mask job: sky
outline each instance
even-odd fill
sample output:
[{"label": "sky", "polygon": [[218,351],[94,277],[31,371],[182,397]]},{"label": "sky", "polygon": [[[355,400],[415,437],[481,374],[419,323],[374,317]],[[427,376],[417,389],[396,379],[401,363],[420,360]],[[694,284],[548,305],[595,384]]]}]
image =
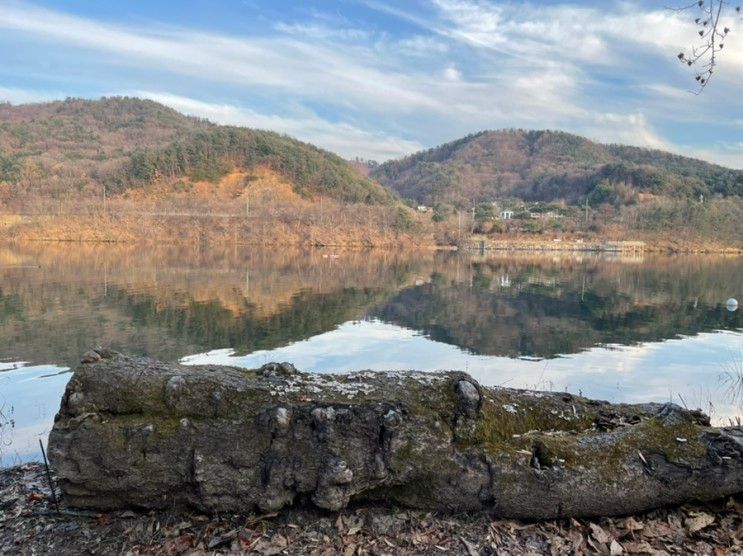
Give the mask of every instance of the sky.
[{"label": "sky", "polygon": [[675,58],[695,42],[694,10],[674,11],[666,7],[689,4],[687,0],[502,2],[493,0],[153,0],[102,1],[82,0],[0,0],[0,99],[16,104],[73,97],[136,96],[157,100],[180,111],[219,122],[275,130],[318,145],[348,158],[359,157],[381,161],[398,157],[485,129],[516,128],[565,130],[601,141],[659,148],[743,169],[743,20],[726,22],[732,29],[714,77],[702,94],[696,95],[692,73]]}]

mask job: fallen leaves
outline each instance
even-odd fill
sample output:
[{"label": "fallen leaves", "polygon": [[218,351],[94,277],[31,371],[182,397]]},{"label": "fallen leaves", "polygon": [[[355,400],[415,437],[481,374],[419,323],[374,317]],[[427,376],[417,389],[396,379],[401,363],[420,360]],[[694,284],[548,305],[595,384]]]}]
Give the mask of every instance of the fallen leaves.
[{"label": "fallen leaves", "polygon": [[50,498],[40,467],[30,465],[0,472],[0,553],[106,553],[139,555],[186,556],[205,554],[226,554],[379,556],[393,554],[465,554],[469,556],[492,554],[519,554],[580,555],[598,553],[610,556],[686,554],[692,553],[722,555],[743,554],[743,498],[731,498],[714,506],[695,506],[658,510],[635,516],[586,520],[572,519],[528,523],[510,519],[491,519],[484,513],[456,516],[417,511],[401,511],[380,507],[361,508],[331,516],[309,509],[295,508],[285,512],[251,516],[211,516],[178,512],[116,512],[104,514],[64,510],[58,516],[50,506]]}]

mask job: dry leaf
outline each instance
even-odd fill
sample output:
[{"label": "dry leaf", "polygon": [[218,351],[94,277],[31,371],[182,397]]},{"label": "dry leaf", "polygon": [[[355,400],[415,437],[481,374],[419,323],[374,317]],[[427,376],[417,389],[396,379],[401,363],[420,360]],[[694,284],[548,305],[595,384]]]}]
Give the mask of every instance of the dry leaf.
[{"label": "dry leaf", "polygon": [[639,554],[655,556],[662,556],[667,555],[667,552],[661,551],[655,549],[646,541],[635,543],[625,542],[624,547],[629,554]]},{"label": "dry leaf", "polygon": [[37,492],[32,492],[27,496],[28,501],[30,501],[34,502],[41,501],[45,498],[44,497],[43,495]]},{"label": "dry leaf", "polygon": [[589,523],[589,526],[592,532],[592,536],[593,536],[595,540],[602,544],[608,543],[611,539],[610,535],[600,526],[594,523]]},{"label": "dry leaf", "polygon": [[621,556],[624,552],[623,546],[619,544],[616,540],[612,540],[610,546],[610,555],[613,556]]},{"label": "dry leaf", "polygon": [[644,525],[632,517],[627,517],[623,522],[622,526],[630,531],[638,531],[643,529]]},{"label": "dry leaf", "polygon": [[465,539],[460,537],[460,540],[465,547],[469,556],[479,556],[479,553],[476,546]]},{"label": "dry leaf", "polygon": [[691,514],[690,513],[690,517],[685,520],[685,524],[690,533],[695,533],[699,531],[712,524],[715,520],[714,515],[709,514],[702,512]]}]

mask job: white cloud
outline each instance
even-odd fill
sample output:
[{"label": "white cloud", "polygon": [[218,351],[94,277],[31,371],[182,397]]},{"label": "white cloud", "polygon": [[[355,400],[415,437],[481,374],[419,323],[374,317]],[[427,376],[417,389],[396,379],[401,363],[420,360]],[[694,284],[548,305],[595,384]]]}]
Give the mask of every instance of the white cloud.
[{"label": "white cloud", "polygon": [[743,169],[743,143],[738,143],[730,145],[722,144],[718,142],[708,148],[701,148],[697,146],[689,146],[689,145],[678,147],[675,150],[679,151],[688,156],[705,160],[728,167],[734,168]]},{"label": "white cloud", "polygon": [[443,75],[444,79],[451,82],[460,81],[462,77],[461,72],[454,67],[450,66],[444,70]]},{"label": "white cloud", "polygon": [[594,123],[588,125],[581,131],[586,135],[602,142],[624,144],[666,150],[674,150],[674,146],[658,134],[649,123],[643,114],[621,114],[606,113],[594,115]]},{"label": "white cloud", "polygon": [[419,35],[415,35],[391,43],[391,49],[399,53],[410,56],[421,57],[428,57],[434,55],[440,55],[449,51],[448,45],[440,40],[430,36]]},{"label": "white cloud", "polygon": [[293,23],[291,24],[279,22],[273,27],[277,30],[288,35],[293,35],[325,40],[330,39],[355,40],[368,40],[371,36],[370,32],[361,29],[349,28],[335,28],[315,23],[308,24],[302,23]]},{"label": "white cloud", "polygon": [[382,132],[371,132],[343,122],[329,122],[312,113],[305,113],[297,117],[289,117],[261,114],[252,110],[228,104],[209,103],[186,97],[165,93],[146,91],[136,91],[136,96],[147,98],[171,107],[183,113],[208,119],[216,123],[266,129],[283,133],[314,144],[350,159],[356,156],[381,161],[420,150],[424,147],[418,142],[391,136]]}]

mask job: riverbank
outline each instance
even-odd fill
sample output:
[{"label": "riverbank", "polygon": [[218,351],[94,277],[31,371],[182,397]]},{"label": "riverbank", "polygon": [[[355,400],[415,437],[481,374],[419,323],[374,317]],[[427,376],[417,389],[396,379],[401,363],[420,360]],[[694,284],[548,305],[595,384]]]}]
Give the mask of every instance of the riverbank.
[{"label": "riverbank", "polygon": [[352,508],[339,513],[297,508],[282,513],[259,516],[213,515],[122,511],[110,513],[81,512],[68,509],[62,499],[58,514],[50,500],[50,492],[42,465],[33,463],[0,471],[0,554],[53,554],[76,553],[117,554],[220,554],[233,553],[256,554],[465,554],[583,554],[587,553],[620,554],[743,554],[743,496],[710,504],[658,510],[630,517],[584,520],[552,520],[534,523],[503,519],[493,520],[486,515],[448,515],[392,508],[372,507]]},{"label": "riverbank", "polygon": [[723,254],[736,255],[743,254],[743,244],[737,245],[731,245],[712,242],[701,242],[667,239],[669,238],[645,238],[641,240],[610,240],[598,238],[587,239],[570,237],[546,237],[522,236],[491,238],[472,236],[466,247],[469,251],[482,252],[501,252],[505,251],[524,252],[592,252],[623,255],[624,256],[640,256],[646,253],[690,254]]},{"label": "riverbank", "polygon": [[4,229],[0,221],[0,242],[13,243],[65,243],[115,245],[154,245],[230,247],[236,248],[269,249],[278,247],[299,249],[330,248],[352,251],[375,249],[397,250],[489,252],[532,252],[537,253],[580,252],[628,255],[659,254],[710,254],[743,255],[743,244],[733,244],[648,237],[641,240],[609,240],[604,238],[548,237],[521,235],[489,237],[474,235],[456,244],[435,241],[428,233],[422,233],[378,230],[372,226],[341,229],[305,225],[293,228],[274,226],[270,232],[250,230],[240,231],[196,226],[192,231],[180,233],[169,229],[137,228],[133,225],[82,231],[64,224],[52,228],[35,226]]}]

